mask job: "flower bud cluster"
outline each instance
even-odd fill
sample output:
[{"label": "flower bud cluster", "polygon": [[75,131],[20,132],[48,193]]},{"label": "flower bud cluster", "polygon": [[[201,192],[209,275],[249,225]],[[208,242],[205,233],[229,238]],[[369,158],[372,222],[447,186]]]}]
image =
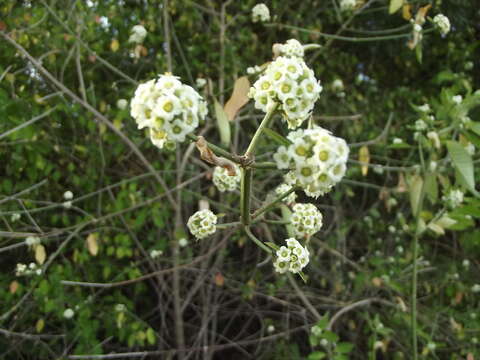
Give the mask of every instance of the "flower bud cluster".
[{"label": "flower bud cluster", "polygon": [[259,3],[252,8],[252,20],[254,23],[259,22],[266,22],[270,20],[270,12],[268,7],[263,3]]},{"label": "flower bud cluster", "polygon": [[448,206],[453,209],[457,207],[463,202],[464,198],[464,194],[461,190],[457,189],[451,189],[447,195],[442,197],[442,199],[447,205]]},{"label": "flower bud cluster", "polygon": [[350,11],[354,9],[356,5],[356,0],[341,0],[340,3],[340,9],[343,11]]},{"label": "flower bud cluster", "polygon": [[199,120],[203,120],[208,112],[206,104],[202,97],[191,87],[180,82],[179,78],[171,75],[160,75],[158,79],[154,79],[138,86],[131,104],[131,114],[137,124],[139,129],[148,128],[150,133],[151,140],[156,147],[163,148],[166,142],[183,142],[186,135],[192,132],[199,125]]},{"label": "flower bud cluster", "polygon": [[332,187],[342,179],[346,170],[346,163],[349,153],[349,148],[345,141],[341,138],[333,136],[330,132],[320,127],[316,126],[310,129],[300,129],[289,133],[287,137],[292,144],[288,146],[280,146],[274,156],[278,169],[294,169],[284,178],[288,184],[302,187],[307,195],[313,197],[317,197],[330,191]]},{"label": "flower bud cluster", "polygon": [[268,112],[276,102],[279,104],[279,108],[288,124],[288,128],[293,129],[299,127],[304,120],[308,118],[312,111],[315,103],[319,96],[322,88],[316,79],[313,70],[307,67],[303,59],[295,56],[292,57],[280,56],[268,65],[264,73],[254,84],[251,88],[248,95],[255,100],[255,108]]},{"label": "flower bud cluster", "polygon": [[307,203],[308,204],[297,203],[293,208],[293,212],[291,218],[291,223],[293,227],[294,231],[295,237],[300,238],[305,238],[309,237],[313,235],[320,230],[323,224],[323,217],[322,215],[315,205]]},{"label": "flower bud cluster", "polygon": [[278,54],[287,57],[296,57],[303,58],[304,56],[304,48],[303,46],[298,40],[294,39],[290,39],[284,44],[276,44],[274,51],[278,52]]},{"label": "flower bud cluster", "polygon": [[445,15],[441,14],[439,14],[435,16],[433,20],[434,23],[438,28],[441,34],[444,35],[448,34],[450,32],[451,26],[449,19]]},{"label": "flower bud cluster", "polygon": [[204,238],[216,232],[217,216],[211,211],[207,209],[197,211],[197,212],[190,217],[187,223],[187,226],[192,234],[198,239]]},{"label": "flower bud cluster", "polygon": [[42,270],[40,266],[39,268],[36,264],[32,262],[27,266],[28,265],[22,263],[18,263],[16,266],[16,270],[15,272],[16,276],[22,276],[35,275],[42,275]]},{"label": "flower bud cluster", "polygon": [[[292,188],[292,186],[285,183],[284,183],[280,185],[275,189],[275,193],[278,195],[281,195],[291,190]],[[287,197],[282,200],[285,204],[289,205],[294,203],[296,199],[296,195],[294,191],[287,196]]]},{"label": "flower bud cluster", "polygon": [[214,184],[221,193],[226,191],[230,192],[236,190],[240,181],[241,177],[240,168],[236,165],[234,165],[235,175],[230,176],[227,169],[219,166],[215,167],[213,174],[213,180],[212,178]]},{"label": "flower bud cluster", "polygon": [[286,239],[287,246],[281,246],[276,252],[276,259],[274,263],[274,270],[280,273],[285,273],[289,271],[293,273],[298,273],[308,264],[309,260],[309,253],[308,249],[303,247],[295,238]]}]

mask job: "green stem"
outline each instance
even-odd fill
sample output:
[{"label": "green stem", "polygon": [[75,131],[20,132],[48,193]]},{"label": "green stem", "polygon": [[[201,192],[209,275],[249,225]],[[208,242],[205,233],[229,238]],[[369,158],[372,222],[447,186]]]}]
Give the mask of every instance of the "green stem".
[{"label": "green stem", "polygon": [[276,163],[272,162],[263,162],[255,163],[255,162],[249,166],[253,167],[251,168],[260,169],[277,169],[277,167]]},{"label": "green stem", "polygon": [[297,189],[293,186],[291,189],[275,198],[273,201],[257,210],[252,216],[253,219],[257,218],[257,217],[266,212],[270,210],[274,207],[281,201]]},{"label": "green stem", "polygon": [[233,227],[241,225],[241,222],[237,221],[238,222],[232,222],[228,223],[218,224],[216,226],[217,229],[226,229],[230,227]]},{"label": "green stem", "polygon": [[253,174],[253,169],[249,168],[241,168],[241,196],[240,203],[241,221],[244,226],[248,226],[251,222],[250,207],[251,189],[251,185]]},{"label": "green stem", "polygon": [[264,128],[268,127],[278,106],[276,102],[271,108],[265,115],[265,116],[256,131],[246,151],[245,155],[246,157],[250,157],[254,155],[255,149],[260,139],[260,136]]},{"label": "green stem", "polygon": [[244,229],[249,238],[258,246],[263,250],[269,254],[273,253],[272,252],[272,250],[257,238],[255,237],[248,226],[245,226]]}]

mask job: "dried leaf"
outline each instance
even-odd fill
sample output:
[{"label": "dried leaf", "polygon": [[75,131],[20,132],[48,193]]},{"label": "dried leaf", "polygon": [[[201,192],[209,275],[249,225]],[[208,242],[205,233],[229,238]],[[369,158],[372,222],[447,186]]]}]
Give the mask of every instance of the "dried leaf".
[{"label": "dried leaf", "polygon": [[407,185],[403,173],[399,173],[399,177],[396,189],[396,192],[401,193],[403,193],[407,191]]},{"label": "dried leaf", "polygon": [[373,279],[372,277],[372,284],[376,287],[381,287],[383,283],[382,279],[378,277],[374,277]]},{"label": "dried leaf", "polygon": [[412,11],[411,13],[412,8],[411,4],[404,4],[402,8],[402,17],[409,22],[412,17]]},{"label": "dried leaf", "polygon": [[45,248],[42,244],[39,244],[35,245],[35,258],[38,264],[41,265],[45,262],[46,258],[46,252]]},{"label": "dried leaf", "polygon": [[432,5],[430,4],[420,8],[417,13],[416,15],[415,22],[417,24],[423,25],[424,24],[426,15]]},{"label": "dried leaf", "polygon": [[117,52],[120,46],[119,41],[116,39],[114,39],[111,41],[110,48],[112,51],[113,52]]},{"label": "dried leaf", "polygon": [[98,234],[96,233],[92,233],[90,234],[89,234],[86,240],[87,249],[92,256],[96,256],[98,253],[98,241],[97,243]]},{"label": "dried leaf", "polygon": [[16,280],[10,283],[9,290],[11,294],[13,294],[18,290],[19,284]]},{"label": "dried leaf", "polygon": [[474,357],[475,356],[471,353],[468,353],[467,356],[467,360],[475,360]]},{"label": "dried leaf", "polygon": [[368,173],[368,165],[370,162],[370,157],[369,150],[367,146],[362,146],[359,151],[359,160],[362,164],[361,165],[361,171],[363,176],[366,176]]},{"label": "dried leaf", "polygon": [[224,106],[224,110],[227,116],[229,121],[233,121],[235,117],[238,112],[249,100],[247,95],[249,91],[250,87],[250,83],[247,76],[244,76],[237,79],[234,85],[233,92],[230,98]]},{"label": "dried leaf", "polygon": [[228,175],[232,176],[236,176],[235,164],[231,161],[225,158],[216,156],[213,152],[208,146],[207,142],[203,136],[199,136],[195,144],[200,153],[200,157],[205,161],[213,165],[220,166],[228,170]]}]

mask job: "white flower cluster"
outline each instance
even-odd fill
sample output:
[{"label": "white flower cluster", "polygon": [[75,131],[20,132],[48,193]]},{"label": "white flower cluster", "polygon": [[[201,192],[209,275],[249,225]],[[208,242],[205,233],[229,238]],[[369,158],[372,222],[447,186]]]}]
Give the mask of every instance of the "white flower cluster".
[{"label": "white flower cluster", "polygon": [[123,99],[118,99],[116,103],[117,108],[121,110],[125,110],[128,106],[128,102],[127,100],[122,98]]},{"label": "white flower cluster", "polygon": [[197,211],[197,212],[190,217],[187,223],[187,226],[192,234],[198,239],[204,238],[216,232],[217,216],[211,211],[207,209]]},{"label": "white flower cluster", "polygon": [[310,115],[316,101],[319,97],[322,88],[316,79],[313,70],[307,67],[303,59],[296,57],[285,57],[281,56],[269,64],[264,73],[254,84],[251,88],[248,95],[255,100],[255,108],[268,112],[276,102],[279,104],[279,110],[281,110],[288,124],[288,128],[293,129],[298,127]]},{"label": "white flower cluster", "polygon": [[26,264],[18,263],[16,266],[16,270],[15,272],[16,276],[20,276],[37,275],[41,275],[42,271],[41,267],[37,267],[36,263],[31,262],[28,266]]},{"label": "white flower cluster", "polygon": [[333,186],[341,180],[345,173],[346,169],[346,163],[349,153],[349,148],[345,141],[341,138],[333,136],[330,132],[320,127],[316,126],[310,129],[300,129],[289,133],[287,138],[293,143],[287,147],[285,146],[280,146],[274,156],[278,169],[293,169],[286,177],[286,182],[291,185],[296,185],[302,187],[307,195],[313,197],[317,197],[330,191]]},{"label": "white flower cluster", "polygon": [[236,190],[240,182],[241,176],[240,169],[237,165],[233,165],[235,166],[235,175],[231,176],[228,174],[228,170],[224,168],[219,166],[215,167],[213,174],[213,180],[212,178],[214,184],[221,193],[226,191],[230,192]]},{"label": "white flower cluster", "polygon": [[281,246],[276,252],[276,259],[274,263],[274,267],[277,272],[281,273],[285,273],[289,271],[293,273],[298,273],[308,264],[309,260],[309,252],[307,248],[302,247],[300,243],[294,238],[286,239],[287,246]]},{"label": "white flower cluster", "polygon": [[[275,189],[275,193],[278,195],[281,195],[291,190],[292,188],[292,186],[285,183],[284,183],[280,185]],[[287,196],[287,197],[282,200],[282,202],[286,203],[287,205],[292,204],[294,203],[296,199],[296,195],[294,191]]]},{"label": "white flower cluster", "polygon": [[74,310],[70,308],[67,308],[64,312],[63,314],[64,318],[69,319],[71,319],[75,314]]},{"label": "white flower cluster", "polygon": [[131,115],[135,120],[139,129],[147,127],[150,132],[150,138],[154,145],[162,149],[166,142],[183,142],[186,135],[192,132],[199,125],[199,120],[203,120],[207,113],[207,109],[206,104],[202,97],[190,86],[182,84],[178,77],[170,75],[160,75],[157,80],[153,79],[143,84],[139,85],[131,102]]},{"label": "white flower cluster", "polygon": [[270,20],[270,12],[268,7],[263,3],[259,3],[252,8],[252,20],[254,23],[259,22],[266,22]]},{"label": "white flower cluster", "polygon": [[448,34],[450,32],[451,26],[449,19],[445,15],[441,14],[439,14],[435,16],[433,20],[434,24],[438,27],[441,34],[444,35]]},{"label": "white flower cluster", "polygon": [[276,44],[273,52],[277,51],[279,55],[280,55],[287,57],[296,57],[303,58],[304,56],[304,49],[303,45],[297,40],[295,39],[290,39],[284,44]]},{"label": "white flower cluster", "polygon": [[139,44],[143,43],[144,40],[147,34],[147,31],[144,26],[140,25],[135,25],[131,30],[131,34],[129,38],[128,42]]},{"label": "white flower cluster", "polygon": [[461,190],[457,189],[452,189],[447,195],[442,197],[442,199],[451,209],[455,208],[461,204],[463,202],[464,198],[464,194]]},{"label": "white flower cluster", "polygon": [[253,67],[248,67],[246,70],[247,74],[250,75],[258,74],[258,73],[262,72],[262,67],[261,67],[257,65]]},{"label": "white flower cluster", "polygon": [[297,203],[299,204],[294,205],[291,220],[295,236],[295,237],[300,238],[306,238],[311,236],[320,230],[323,224],[323,217],[322,215],[315,205],[307,203],[308,204]]},{"label": "white flower cluster", "polygon": [[340,9],[343,11],[350,11],[354,9],[356,5],[356,0],[341,0],[340,3]]},{"label": "white flower cluster", "polygon": [[163,251],[161,250],[154,249],[150,251],[150,256],[153,260],[154,259],[162,255],[163,255]]},{"label": "white flower cluster", "polygon": [[21,218],[21,214],[17,213],[13,213],[15,214],[12,214],[11,219],[12,222],[16,222],[17,221]]}]

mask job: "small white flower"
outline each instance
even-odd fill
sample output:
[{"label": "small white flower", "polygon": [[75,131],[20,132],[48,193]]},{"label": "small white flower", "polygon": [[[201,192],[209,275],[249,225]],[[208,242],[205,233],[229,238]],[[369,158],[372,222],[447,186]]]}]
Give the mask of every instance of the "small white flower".
[{"label": "small white flower", "polygon": [[144,26],[140,25],[135,25],[131,30],[131,34],[128,41],[134,43],[139,44],[143,43],[144,40],[147,34],[147,31]]},{"label": "small white flower", "polygon": [[433,20],[434,23],[438,28],[441,34],[444,35],[448,34],[450,32],[451,26],[449,19],[445,15],[441,14],[439,14],[435,16]]},{"label": "small white flower", "polygon": [[453,209],[459,206],[463,202],[464,198],[464,194],[461,190],[457,189],[451,189],[448,194],[442,197],[442,199],[449,207]]},{"label": "small white flower", "polygon": [[343,11],[350,11],[354,9],[356,5],[356,0],[341,0],[340,3],[340,9]]},{"label": "small white flower", "polygon": [[436,161],[431,161],[429,165],[429,169],[431,172],[435,172],[436,170],[438,165]]},{"label": "small white flower", "polygon": [[207,84],[207,80],[203,78],[197,78],[196,80],[196,84],[197,88],[202,88]]},{"label": "small white flower", "polygon": [[16,266],[16,276],[20,276],[24,275],[27,269],[27,265],[22,263],[18,263]]},{"label": "small white flower", "polygon": [[128,101],[125,99],[120,99],[118,100],[117,100],[116,104],[117,108],[121,109],[119,110],[124,110],[126,109],[128,105]]},{"label": "small white flower", "polygon": [[470,264],[470,261],[468,259],[464,259],[462,263],[462,266],[465,268],[469,268]]},{"label": "small white flower", "polygon": [[328,340],[326,339],[321,339],[320,344],[320,345],[324,347],[328,346]]},{"label": "small white flower", "polygon": [[441,145],[440,140],[438,133],[434,131],[431,131],[427,133],[427,138],[431,141],[435,148],[440,149]]},{"label": "small white flower", "polygon": [[186,247],[188,244],[188,240],[186,238],[183,238],[179,239],[178,243],[180,247]]},{"label": "small white flower", "polygon": [[63,194],[63,196],[65,200],[69,200],[73,199],[73,193],[69,190],[67,191]]},{"label": "small white flower", "polygon": [[73,309],[69,308],[67,308],[64,312],[63,314],[64,318],[69,319],[71,319],[74,315],[75,313]]},{"label": "small white flower", "polygon": [[403,140],[400,138],[394,138],[393,140],[393,144],[399,144],[403,143]]},{"label": "small white flower", "polygon": [[317,325],[316,325],[311,328],[311,332],[313,335],[318,337],[322,335],[323,331],[321,327]]},{"label": "small white flower", "polygon": [[421,32],[422,30],[422,26],[419,24],[414,24],[413,28],[414,32]]},{"label": "small white flower", "polygon": [[119,303],[117,304],[116,304],[114,308],[116,312],[125,312],[126,310],[126,306],[124,304],[120,303]]},{"label": "small white flower", "polygon": [[420,119],[415,122],[415,130],[420,132],[426,130],[428,126],[427,125],[424,120]]},{"label": "small white flower", "polygon": [[472,292],[476,293],[480,292],[480,284],[476,284],[472,286],[472,289],[471,287]]},{"label": "small white flower", "polygon": [[251,12],[252,20],[254,23],[259,22],[265,22],[270,21],[270,12],[268,7],[263,3],[260,3],[255,5],[252,9],[252,14]]},{"label": "small white flower", "polygon": [[26,245],[30,247],[35,245],[40,244],[40,238],[35,236],[30,236],[26,238],[25,243]]},{"label": "small white flower", "polygon": [[340,79],[335,79],[332,83],[331,87],[334,92],[339,92],[344,90],[344,84],[342,80]]},{"label": "small white flower", "polygon": [[418,110],[421,112],[427,113],[431,111],[430,105],[427,103],[424,104],[420,106],[418,106]]},{"label": "small white flower", "polygon": [[197,211],[197,212],[190,217],[187,223],[187,226],[192,234],[198,239],[204,238],[216,232],[217,216],[211,211],[207,209]]},{"label": "small white flower", "polygon": [[70,209],[72,206],[72,202],[70,201],[64,201],[66,202],[62,202],[64,203],[62,204],[65,209]]},{"label": "small white flower", "polygon": [[11,222],[15,222],[19,220],[21,218],[21,214],[17,213],[15,213],[11,215]]},{"label": "small white flower", "polygon": [[463,97],[460,95],[456,95],[452,97],[452,101],[456,104],[458,105],[459,103],[460,105],[463,100]]},{"label": "small white flower", "polygon": [[388,231],[391,233],[395,233],[396,231],[396,230],[395,226],[391,225],[388,226]]},{"label": "small white flower", "polygon": [[272,333],[276,330],[275,329],[274,325],[269,325],[267,328],[267,333],[271,334]]},{"label": "small white flower", "polygon": [[293,273],[297,273],[301,271],[309,262],[309,252],[306,248],[301,246],[297,240],[293,238],[286,239],[287,247],[283,246],[279,248],[276,252],[276,259],[273,263],[275,271],[283,274],[289,271]]},{"label": "small white flower", "polygon": [[163,255],[163,251],[162,250],[158,250],[154,249],[150,251],[150,256],[153,260],[154,259],[162,255]]},{"label": "small white flower", "polygon": [[475,153],[475,147],[472,143],[468,143],[465,147],[465,149],[472,157]]}]

